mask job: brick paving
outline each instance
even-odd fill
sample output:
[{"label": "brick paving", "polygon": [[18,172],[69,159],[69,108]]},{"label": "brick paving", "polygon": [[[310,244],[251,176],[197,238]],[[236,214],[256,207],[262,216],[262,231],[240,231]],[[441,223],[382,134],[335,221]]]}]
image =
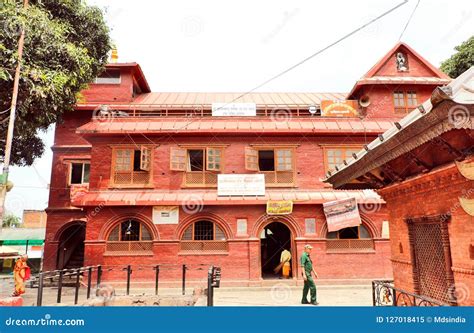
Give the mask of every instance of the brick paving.
[{"label": "brick paving", "polygon": [[[215,306],[300,306],[302,291],[302,286],[296,286],[290,281],[275,280],[266,282],[264,286],[256,287],[228,287],[216,288],[214,302]],[[321,306],[372,306],[372,296],[370,283],[348,284],[341,284],[339,281],[332,284],[327,281],[317,285],[318,295],[318,301]],[[45,289],[43,296],[43,305],[56,305],[57,289],[49,287]],[[0,297],[6,297],[10,295],[13,289],[13,280],[8,278],[2,278],[0,281]],[[62,305],[74,305],[74,288],[70,287],[63,287],[62,298]],[[37,288],[28,288],[23,298],[25,306],[31,306],[36,304],[37,294]],[[137,295],[142,294],[153,294],[155,289],[138,287],[132,285],[131,294]],[[181,295],[181,288],[160,288],[159,295]],[[79,296],[79,304],[83,303],[86,299],[86,288],[81,286]],[[120,287],[115,290],[118,295],[125,295],[125,288]],[[193,292],[193,288],[188,287],[185,293],[190,294]],[[92,288],[91,292],[92,298],[95,292]]]}]

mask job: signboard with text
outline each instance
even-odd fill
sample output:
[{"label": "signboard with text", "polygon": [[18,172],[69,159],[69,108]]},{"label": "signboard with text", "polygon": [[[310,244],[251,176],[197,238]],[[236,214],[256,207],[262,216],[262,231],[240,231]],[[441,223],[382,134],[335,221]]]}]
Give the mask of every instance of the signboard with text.
[{"label": "signboard with text", "polygon": [[265,196],[265,179],[263,174],[218,174],[218,196]]},{"label": "signboard with text", "polygon": [[256,103],[212,103],[212,116],[233,116],[237,117],[242,116],[256,116]]},{"label": "signboard with text", "polygon": [[177,206],[154,206],[152,216],[154,225],[155,224],[178,224],[179,220],[179,207]]},{"label": "signboard with text", "polygon": [[356,117],[359,115],[358,110],[358,101],[354,100],[344,100],[340,101],[334,100],[321,100],[321,116],[326,117]]},{"label": "signboard with text", "polygon": [[289,200],[284,200],[280,201],[267,201],[266,209],[266,213],[269,215],[287,215],[292,213],[293,207],[293,201]]},{"label": "signboard with text", "polygon": [[361,220],[358,209],[357,203],[355,198],[350,198],[341,200],[328,202],[323,204],[323,208],[326,218],[328,228],[328,232],[338,231],[344,228],[358,226],[361,224]]}]

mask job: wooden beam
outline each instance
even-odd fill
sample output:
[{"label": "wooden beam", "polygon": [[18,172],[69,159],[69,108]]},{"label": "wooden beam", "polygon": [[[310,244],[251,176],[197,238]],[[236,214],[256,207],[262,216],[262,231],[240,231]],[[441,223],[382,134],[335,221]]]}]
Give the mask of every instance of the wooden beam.
[{"label": "wooden beam", "polygon": [[379,178],[370,172],[368,172],[364,175],[368,178],[368,181],[369,183],[374,185],[374,186],[379,188],[385,186],[385,183]]},{"label": "wooden beam", "polygon": [[386,164],[381,167],[381,168],[384,173],[393,181],[402,181],[406,178],[403,177],[394,170],[389,164]]},{"label": "wooden beam", "polygon": [[447,142],[447,141],[440,137],[437,137],[431,140],[434,144],[450,154],[457,159],[463,159],[467,156],[466,155],[462,153],[462,152],[455,148]]},{"label": "wooden beam", "polygon": [[417,165],[423,169],[422,171],[425,172],[427,172],[432,169],[432,166],[423,161],[419,158],[411,151],[410,150],[407,154]]}]

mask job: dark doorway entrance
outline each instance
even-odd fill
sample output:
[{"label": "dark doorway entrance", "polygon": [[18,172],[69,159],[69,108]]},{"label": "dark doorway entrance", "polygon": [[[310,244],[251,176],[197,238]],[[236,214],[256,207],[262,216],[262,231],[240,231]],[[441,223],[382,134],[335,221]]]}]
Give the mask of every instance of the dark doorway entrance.
[{"label": "dark doorway entrance", "polygon": [[[261,252],[261,256],[262,278],[267,279],[272,279],[281,277],[282,275],[281,271],[276,273],[273,271],[279,265],[282,252],[286,250],[293,254],[292,247],[292,235],[290,229],[284,224],[280,222],[273,222],[265,226],[260,235]],[[291,268],[290,277],[292,277],[293,271]],[[292,262],[294,258],[290,262],[290,267],[292,267]]]},{"label": "dark doorway entrance", "polygon": [[84,252],[85,230],[86,230],[85,223],[79,222],[72,225],[63,231],[60,236],[59,241],[57,259],[57,269],[73,268],[82,267],[84,264]]}]

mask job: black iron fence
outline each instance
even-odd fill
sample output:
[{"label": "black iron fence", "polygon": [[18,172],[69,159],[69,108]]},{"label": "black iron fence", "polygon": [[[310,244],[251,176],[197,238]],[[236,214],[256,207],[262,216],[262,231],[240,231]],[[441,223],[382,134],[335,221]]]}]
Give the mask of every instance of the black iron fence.
[{"label": "black iron fence", "polygon": [[392,280],[376,280],[372,282],[372,288],[373,306],[448,306],[450,305],[442,302],[428,297],[415,294],[395,287]]},{"label": "black iron fence", "polygon": [[[98,288],[101,283],[103,275],[114,271],[119,271],[124,272],[125,282],[125,291],[126,295],[130,295],[133,271],[154,271],[154,294],[159,295],[160,273],[164,270],[180,271],[181,279],[181,291],[182,295],[186,295],[186,272],[191,269],[199,271],[203,271],[208,270],[207,283],[208,287],[207,291],[208,301],[208,305],[213,303],[213,288],[219,287],[220,279],[220,268],[212,266],[208,269],[207,265],[201,264],[189,266],[185,264],[177,265],[163,264],[165,265],[156,264],[158,265],[140,265],[134,266],[130,265],[124,266],[103,266],[101,265],[41,272],[31,281],[31,287],[38,287],[37,300],[37,306],[42,306],[45,287],[57,287],[56,303],[61,303],[63,295],[63,286],[74,286],[74,304],[78,304],[81,286],[86,288],[86,299],[90,298],[92,288]],[[120,282],[115,277],[113,282]]]}]

